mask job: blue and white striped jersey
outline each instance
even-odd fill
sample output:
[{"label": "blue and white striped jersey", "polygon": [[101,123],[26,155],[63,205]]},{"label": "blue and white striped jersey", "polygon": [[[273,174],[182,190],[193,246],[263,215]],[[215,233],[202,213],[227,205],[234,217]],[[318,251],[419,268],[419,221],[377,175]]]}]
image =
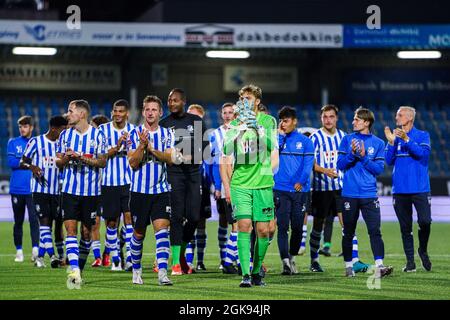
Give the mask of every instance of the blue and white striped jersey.
[{"label": "blue and white striped jersey", "polygon": [[[102,172],[102,186],[123,186],[131,183],[131,169],[128,161],[127,154],[126,139],[116,156],[107,160],[107,165]],[[127,123],[123,129],[116,129],[112,121],[99,126],[99,129],[102,130],[105,135],[106,143],[106,151],[116,146],[120,137],[125,133],[129,133],[136,127],[133,124]]]},{"label": "blue and white striped jersey", "polygon": [[59,194],[59,188],[58,184],[60,170],[56,167],[56,155],[57,141],[52,141],[45,137],[45,135],[40,135],[30,139],[25,149],[24,156],[32,160],[32,164],[38,167],[42,170],[42,177],[45,179],[45,183],[40,182],[33,175],[31,179],[31,192],[36,193],[42,193],[55,195]]},{"label": "blue and white striped jersey", "polygon": [[[70,161],[64,168],[63,173],[63,181],[62,192],[74,195],[85,196],[97,196],[101,194],[101,168],[95,168],[79,162]],[[83,134],[79,133],[75,128],[70,128],[63,131],[60,136],[57,151],[59,153],[65,153],[69,148],[76,152],[86,156],[95,158],[106,153],[105,148],[105,137],[103,132],[89,125],[89,129]]]},{"label": "blue and white striped jersey", "polygon": [[223,145],[223,141],[225,136],[225,132],[229,129],[222,125],[220,127],[216,129],[212,132],[210,137],[211,145],[211,154],[214,159],[214,162],[219,163],[219,159],[222,154]]},{"label": "blue and white striped jersey", "polygon": [[225,134],[230,128],[224,125],[222,125],[213,131],[210,136],[211,150],[211,154],[213,161],[212,166],[213,181],[215,190],[221,190],[221,197],[225,199],[225,190],[222,181],[221,181],[219,165],[220,165],[220,158],[222,157],[222,153],[224,141]]},{"label": "blue and white striped jersey", "polygon": [[316,164],[324,168],[334,168],[338,173],[338,178],[331,178],[324,174],[314,172],[313,179],[313,191],[326,191],[341,190],[343,181],[343,173],[337,169],[338,149],[341,141],[345,134],[342,130],[336,129],[335,135],[330,135],[321,127],[310,136],[314,146]]},{"label": "blue and white striped jersey", "polygon": [[[167,167],[166,163],[160,161],[152,155],[146,152],[139,168],[135,170],[131,169],[131,184],[130,191],[138,193],[151,194],[158,194],[171,191],[170,185],[167,179]],[[148,134],[149,143],[152,143],[153,149],[163,152],[167,149],[174,148],[175,140],[174,134],[171,130],[159,126],[157,130],[153,132],[149,131]],[[128,151],[136,150],[139,145],[139,133],[143,131],[144,125],[140,125],[131,131],[127,144],[128,146]]]}]

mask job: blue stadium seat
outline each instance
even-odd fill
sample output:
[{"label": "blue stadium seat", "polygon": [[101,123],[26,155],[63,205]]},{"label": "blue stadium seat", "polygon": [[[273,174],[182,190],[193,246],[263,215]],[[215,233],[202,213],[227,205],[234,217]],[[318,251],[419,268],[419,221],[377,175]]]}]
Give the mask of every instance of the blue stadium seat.
[{"label": "blue stadium seat", "polygon": [[104,102],[103,102],[99,111],[102,114],[110,118],[110,116],[112,109],[112,103],[110,101],[106,101]]},{"label": "blue stadium seat", "polygon": [[24,105],[24,113],[27,115],[34,116],[34,112],[33,105],[31,101],[27,100]]},{"label": "blue stadium seat", "polygon": [[98,114],[99,114],[99,108],[98,103],[94,102],[92,102],[91,104],[90,102],[91,111],[91,115],[94,116]]},{"label": "blue stadium seat", "polygon": [[11,105],[11,114],[13,118],[13,119],[17,119],[21,116],[20,112],[20,108],[18,103],[15,100]]},{"label": "blue stadium seat", "polygon": [[1,127],[0,125],[0,136],[5,137],[9,137],[9,132],[7,127],[2,125]]},{"label": "blue stadium seat", "polygon": [[46,103],[42,101],[41,100],[38,104],[38,115],[40,119],[43,118],[47,119],[46,118],[48,117],[48,113],[47,111],[48,109]]},{"label": "blue stadium seat", "polygon": [[58,115],[60,115],[61,114],[59,105],[57,101],[52,100],[50,103],[51,116]]}]

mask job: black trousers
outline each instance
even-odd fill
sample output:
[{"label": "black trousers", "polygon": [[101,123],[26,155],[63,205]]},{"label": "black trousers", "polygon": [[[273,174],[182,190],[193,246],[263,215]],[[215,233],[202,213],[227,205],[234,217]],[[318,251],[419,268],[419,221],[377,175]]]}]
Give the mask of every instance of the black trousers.
[{"label": "black trousers", "polygon": [[414,261],[414,251],[413,228],[413,204],[417,213],[417,220],[419,227],[418,233],[420,250],[427,253],[427,248],[430,232],[432,219],[431,218],[431,197],[429,193],[419,193],[415,194],[393,194],[393,204],[395,212],[399,221],[404,251],[408,261]]},{"label": "black trousers", "polygon": [[361,211],[364,220],[366,224],[370,240],[371,247],[375,260],[384,258],[384,243],[382,239],[381,231],[380,227],[381,223],[380,206],[377,198],[354,198],[342,197],[342,211],[344,227],[342,242],[344,261],[348,262],[352,260],[352,240],[354,236],[360,212]]},{"label": "black trousers", "polygon": [[36,214],[32,199],[32,194],[26,195],[11,194],[11,198],[14,216],[14,222],[13,231],[14,243],[16,247],[22,246],[23,232],[23,224],[25,217],[25,207],[28,211],[28,215],[30,226],[30,230],[32,245],[34,248],[39,246],[40,231],[39,233],[39,223],[38,218]]},{"label": "black trousers", "polygon": [[198,223],[200,219],[201,193],[200,191],[201,185],[201,178],[200,171],[197,172],[175,173],[170,172],[168,175],[168,179],[172,190],[170,194],[171,203],[170,228],[170,239],[171,245],[180,245],[184,242],[188,243],[194,238],[194,234]]},{"label": "black trousers", "polygon": [[[289,258],[290,254],[292,256],[297,255],[299,250],[302,236],[302,230],[304,217],[306,209],[307,193],[299,192],[289,192],[274,190],[276,215],[277,219],[278,231],[277,241],[281,259]],[[289,226],[291,229],[291,234],[290,241],[288,241]]]}]

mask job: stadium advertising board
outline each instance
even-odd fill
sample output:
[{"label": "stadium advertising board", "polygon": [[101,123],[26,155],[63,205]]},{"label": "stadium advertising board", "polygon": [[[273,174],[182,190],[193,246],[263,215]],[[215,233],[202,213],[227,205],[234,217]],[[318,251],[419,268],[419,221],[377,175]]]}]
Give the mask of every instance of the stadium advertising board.
[{"label": "stadium advertising board", "polygon": [[435,101],[449,101],[450,97],[450,70],[443,68],[416,68],[412,69],[392,68],[379,68],[375,69],[365,68],[360,69],[351,69],[344,72],[343,91],[347,99],[351,101],[404,101],[405,98],[411,101],[426,101],[430,100]]},{"label": "stadium advertising board", "polygon": [[344,25],[344,47],[349,48],[392,48],[392,47],[413,49],[442,48],[450,48],[450,25],[385,25],[383,24],[379,30],[375,29],[368,29],[366,25]]},{"label": "stadium advertising board", "polygon": [[120,66],[108,65],[80,65],[58,64],[43,64],[27,63],[23,64],[15,63],[0,63],[0,89],[25,90],[23,89],[47,90],[121,90],[121,71]]},{"label": "stadium advertising board", "polygon": [[236,92],[246,83],[254,83],[263,88],[264,88],[264,92],[275,93],[295,92],[298,90],[297,71],[297,67],[256,67],[234,66],[225,66],[223,73],[223,83],[224,91],[229,92]]},{"label": "stadium advertising board", "polygon": [[83,22],[80,29],[68,29],[65,22],[0,20],[0,43],[19,44],[109,46],[167,47],[254,47],[329,48],[341,48],[343,43],[343,29],[342,25],[256,24],[252,25],[244,24],[226,24],[222,25],[210,24],[144,23],[113,23]]},{"label": "stadium advertising board", "polygon": [[184,46],[184,37],[182,25],[171,24],[131,23],[113,23],[83,22],[80,29],[68,29],[65,22],[0,20],[0,43],[44,45],[74,45],[97,46],[138,46],[145,47],[149,46],[166,47],[176,47]]},{"label": "stadium advertising board", "polygon": [[238,24],[232,25],[204,24],[202,25],[194,25],[186,27],[186,46],[214,47],[227,46],[242,48],[264,47],[297,48],[338,48],[342,47],[343,42],[341,25],[314,25],[260,24]]},{"label": "stadium advertising board", "polygon": [[450,25],[382,25],[380,29],[368,29],[366,25],[316,24],[194,24],[172,23],[125,23],[83,22],[80,29],[69,29],[64,21],[44,21],[0,20],[0,43],[11,44],[44,45],[122,46],[153,47],[208,47],[251,48],[402,48],[416,49],[421,48],[450,48]]}]

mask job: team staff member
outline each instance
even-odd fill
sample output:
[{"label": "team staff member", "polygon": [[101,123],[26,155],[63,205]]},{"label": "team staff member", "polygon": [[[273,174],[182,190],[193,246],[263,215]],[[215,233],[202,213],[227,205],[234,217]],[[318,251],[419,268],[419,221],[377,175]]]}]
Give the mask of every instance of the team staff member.
[{"label": "team staff member", "polygon": [[[204,257],[207,239],[206,224],[206,220],[211,217],[211,204],[210,193],[212,182],[212,165],[211,161],[203,161],[201,168],[201,175],[202,179],[201,186],[201,196],[200,219],[195,232],[195,238],[188,245],[188,249],[190,249],[190,253],[186,252],[186,259],[189,265],[192,266],[194,255],[194,249],[197,248],[197,265],[196,270],[206,270],[204,263]],[[204,108],[201,105],[193,104],[188,107],[187,113],[197,115],[203,119],[205,114]]]},{"label": "team staff member", "polygon": [[32,116],[23,116],[18,119],[17,123],[19,128],[20,136],[9,140],[7,146],[8,160],[8,164],[12,171],[10,182],[10,191],[12,204],[14,215],[14,225],[13,230],[14,244],[16,248],[16,253],[15,262],[23,262],[24,258],[22,246],[23,230],[23,224],[25,216],[25,206],[28,210],[32,248],[32,253],[31,260],[34,261],[38,257],[39,235],[39,222],[34,210],[30,188],[31,171],[20,167],[20,161],[27,145],[31,137],[34,126]]},{"label": "team staff member", "polygon": [[[298,253],[300,247],[303,221],[307,205],[308,196],[310,191],[311,174],[314,162],[314,147],[312,142],[308,137],[297,131],[297,117],[295,109],[288,107],[283,107],[279,112],[279,134],[278,139],[280,159],[278,172],[274,177],[275,184],[274,188],[275,206],[278,229],[278,246],[282,263],[282,275],[289,275],[297,273],[295,262],[295,257]],[[291,227],[291,233],[290,244],[288,244],[288,238],[289,224]]]},{"label": "team staff member", "polygon": [[384,252],[384,245],[380,228],[381,222],[380,207],[377,195],[376,177],[384,171],[384,142],[369,132],[375,120],[372,110],[360,107],[355,112],[353,123],[353,133],[344,137],[339,146],[339,152],[337,164],[337,168],[344,172],[342,194],[343,210],[343,220],[344,226],[342,243],[345,266],[345,275],[350,278],[355,276],[352,259],[352,240],[354,236],[360,211],[366,223],[376,267],[376,277],[382,277],[391,274],[394,269],[390,266],[383,266]]},{"label": "team staff member", "polygon": [[393,133],[388,126],[385,129],[385,134],[388,141],[385,154],[387,164],[394,166],[392,177],[393,179],[393,188],[392,188],[394,208],[399,221],[404,250],[407,260],[406,266],[402,270],[406,272],[412,272],[416,271],[416,266],[414,260],[414,246],[412,224],[412,205],[416,208],[418,219],[419,231],[418,229],[419,243],[418,253],[425,271],[431,271],[432,265],[427,252],[428,242],[430,234],[431,220],[431,205],[430,186],[428,170],[428,163],[431,150],[429,133],[415,128],[414,123],[416,112],[414,108],[407,106],[403,106],[398,109],[396,116],[396,125],[400,128],[396,128]]},{"label": "team staff member", "polygon": [[[200,191],[201,183],[201,175],[200,170],[203,160],[203,154],[211,154],[207,150],[203,152],[209,145],[209,141],[205,135],[206,129],[205,123],[199,116],[187,113],[185,110],[186,100],[186,93],[181,89],[175,88],[170,91],[168,98],[169,115],[160,121],[161,127],[167,128],[173,131],[175,136],[175,146],[176,154],[174,164],[168,167],[168,180],[171,186],[172,190],[170,194],[171,198],[171,222],[170,238],[172,253],[172,275],[178,275],[192,273],[192,269],[187,263],[185,257],[185,250],[187,245],[194,237],[195,230],[200,219],[200,215],[201,195]],[[183,227],[183,219],[186,220]]]}]

